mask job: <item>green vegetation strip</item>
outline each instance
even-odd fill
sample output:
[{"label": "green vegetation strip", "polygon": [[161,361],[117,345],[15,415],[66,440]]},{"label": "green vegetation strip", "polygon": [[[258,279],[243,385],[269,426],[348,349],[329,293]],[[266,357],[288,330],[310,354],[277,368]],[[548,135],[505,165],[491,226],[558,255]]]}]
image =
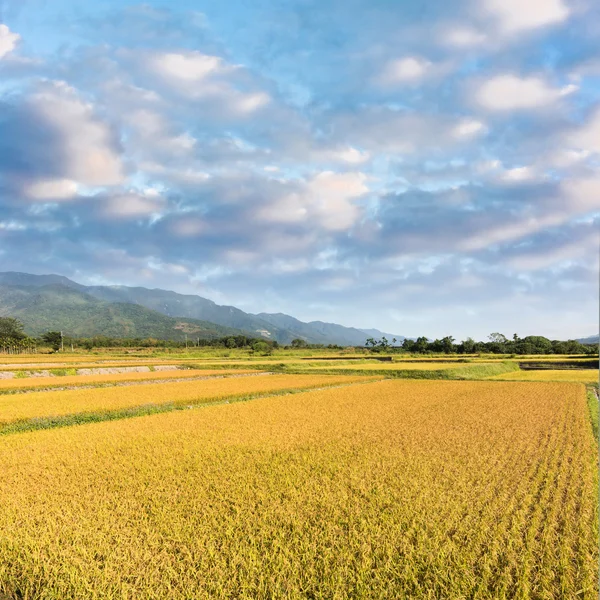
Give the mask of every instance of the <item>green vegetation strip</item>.
[{"label": "green vegetation strip", "polygon": [[413,369],[407,370],[397,369],[347,369],[337,369],[333,367],[329,369],[318,369],[302,368],[296,365],[268,365],[270,372],[297,374],[347,375],[377,375],[389,378],[444,380],[481,380],[486,378],[520,370],[517,363],[509,361],[504,362],[484,364],[471,364],[464,367],[436,370],[421,370]]},{"label": "green vegetation strip", "polygon": [[20,420],[5,424],[0,426],[0,436],[42,430],[109,421],[190,409],[248,401],[261,398],[295,394],[312,390],[345,387],[365,383],[371,383],[378,379],[374,379],[349,383],[325,385],[321,384],[313,386],[261,392],[250,394],[234,394],[230,396],[221,396],[213,399],[207,398],[195,400],[177,401],[161,404],[149,404],[109,411],[92,411],[56,416],[39,417]]},{"label": "green vegetation strip", "polygon": [[587,398],[590,418],[593,434],[596,441],[600,443],[599,436],[599,402],[596,390],[598,388],[588,387],[587,390]]}]

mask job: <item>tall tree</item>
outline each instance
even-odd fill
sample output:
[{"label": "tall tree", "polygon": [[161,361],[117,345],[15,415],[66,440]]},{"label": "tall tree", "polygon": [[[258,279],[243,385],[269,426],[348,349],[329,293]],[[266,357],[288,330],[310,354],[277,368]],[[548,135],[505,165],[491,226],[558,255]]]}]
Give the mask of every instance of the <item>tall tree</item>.
[{"label": "tall tree", "polygon": [[3,337],[17,339],[24,339],[26,336],[24,332],[24,328],[23,324],[18,319],[11,317],[0,317],[0,337]]}]

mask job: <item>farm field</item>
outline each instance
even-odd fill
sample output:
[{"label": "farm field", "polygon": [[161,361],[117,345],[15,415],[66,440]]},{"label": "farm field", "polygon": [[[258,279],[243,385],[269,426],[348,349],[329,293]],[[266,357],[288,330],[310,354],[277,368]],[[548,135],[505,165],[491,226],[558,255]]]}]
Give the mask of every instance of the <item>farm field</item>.
[{"label": "farm field", "polygon": [[[597,598],[597,449],[591,431],[583,384],[541,382],[384,380],[369,382],[359,383],[225,405],[0,437],[0,593],[10,598],[331,598]],[[239,378],[244,383],[302,376],[281,375]],[[117,389],[90,390],[109,395]],[[180,384],[158,384],[182,390]]]},{"label": "farm field", "polygon": [[559,370],[546,369],[542,370],[523,370],[494,376],[489,379],[513,380],[518,381],[544,381],[594,383],[598,383],[599,377],[599,371],[596,369],[571,369]]},{"label": "farm field", "polygon": [[355,376],[341,376],[335,377],[308,375],[259,375],[234,378],[220,378],[164,383],[153,383],[146,385],[92,389],[78,389],[55,391],[34,391],[24,394],[0,395],[0,425],[7,425],[12,423],[44,418],[54,418],[62,416],[94,413],[98,414],[140,407],[159,407],[164,404],[172,407],[190,405],[201,402],[224,400],[250,396],[254,394],[274,393],[282,391],[367,381],[369,377]]},{"label": "farm field", "polygon": [[96,386],[140,382],[158,382],[162,380],[181,379],[196,379],[214,376],[224,377],[256,373],[256,370],[244,369],[237,369],[233,371],[222,369],[207,370],[180,369],[167,371],[147,372],[131,372],[108,374],[78,375],[0,379],[0,394],[17,390],[26,390],[45,389],[84,386]]},{"label": "farm field", "polygon": [[161,367],[176,366],[186,364],[186,361],[178,360],[135,361],[131,360],[129,361],[81,362],[80,361],[66,362],[38,363],[26,363],[4,364],[0,363],[0,371],[25,371],[48,370],[72,370],[89,369],[126,368]]}]

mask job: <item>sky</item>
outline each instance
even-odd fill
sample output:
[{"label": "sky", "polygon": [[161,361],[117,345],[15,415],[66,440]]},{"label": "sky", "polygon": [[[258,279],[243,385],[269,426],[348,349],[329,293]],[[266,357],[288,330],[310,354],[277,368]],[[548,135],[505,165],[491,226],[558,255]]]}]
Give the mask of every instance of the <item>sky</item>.
[{"label": "sky", "polygon": [[0,270],[62,274],[84,284],[138,285],[200,295],[251,312],[284,312],[305,321],[319,320],[413,336],[485,339],[490,332],[568,339],[598,332],[600,181],[600,4],[594,0],[233,0],[128,1],[0,0]]}]

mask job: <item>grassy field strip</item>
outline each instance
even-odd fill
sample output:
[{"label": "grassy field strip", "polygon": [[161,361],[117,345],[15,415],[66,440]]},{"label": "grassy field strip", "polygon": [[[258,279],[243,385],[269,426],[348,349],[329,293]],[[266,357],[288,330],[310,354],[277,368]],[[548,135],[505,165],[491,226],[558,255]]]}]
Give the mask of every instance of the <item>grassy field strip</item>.
[{"label": "grassy field strip", "polygon": [[11,598],[145,598],[149,600],[203,598],[477,598],[483,600],[518,598],[597,598],[597,489],[596,450],[587,418],[584,386],[554,383],[388,381],[260,399],[256,401],[71,428],[36,432],[0,438],[0,591]]},{"label": "grassy field strip", "polygon": [[545,381],[568,382],[593,383],[597,383],[599,379],[599,370],[595,369],[574,369],[570,370],[524,370],[492,376],[488,379],[519,381]]},{"label": "grassy field strip", "polygon": [[228,370],[221,369],[213,370],[202,370],[182,369],[173,371],[153,372],[140,372],[95,375],[82,375],[58,377],[37,377],[33,378],[0,380],[0,394],[7,394],[67,388],[84,386],[89,387],[118,385],[126,383],[146,383],[159,382],[163,380],[169,380],[202,379],[208,377],[224,377],[251,374],[258,374],[262,372],[248,369]]},{"label": "grassy field strip", "polygon": [[383,362],[375,363],[354,363],[344,364],[333,364],[321,365],[309,364],[310,368],[317,369],[330,369],[334,368],[340,370],[350,369],[379,370],[442,370],[452,368],[459,368],[467,366],[465,363],[454,362],[456,363],[431,362],[427,363],[405,362],[393,362],[387,363]]},{"label": "grassy field strip", "polygon": [[307,388],[364,381],[365,377],[354,377],[346,376],[336,377],[305,375],[266,375],[257,377],[203,379],[199,381],[188,381],[172,383],[154,383],[142,386],[119,387],[92,389],[78,389],[59,391],[32,392],[25,394],[0,396],[0,425],[6,426],[17,421],[25,421],[35,419],[94,412],[103,413],[147,405],[158,405],[172,403],[176,405],[184,405],[209,400],[213,401],[265,392],[289,389]]},{"label": "grassy field strip", "polygon": [[[501,362],[503,363],[469,364],[465,365],[464,363],[459,366],[452,365],[445,368],[417,368],[392,368],[379,367],[368,365],[366,369],[362,367],[332,368],[322,368],[316,369],[291,366],[282,368],[281,372],[298,373],[326,373],[332,375],[339,375],[344,373],[356,375],[363,374],[375,374],[388,377],[411,379],[441,379],[470,380],[485,379],[495,375],[512,372],[519,369],[517,363],[511,362]],[[276,366],[271,368],[276,371]]]},{"label": "grassy field strip", "polygon": [[595,389],[591,388],[587,388],[587,395],[589,415],[592,428],[593,434],[597,442],[600,444],[599,433],[599,405],[598,388],[596,387]]}]

